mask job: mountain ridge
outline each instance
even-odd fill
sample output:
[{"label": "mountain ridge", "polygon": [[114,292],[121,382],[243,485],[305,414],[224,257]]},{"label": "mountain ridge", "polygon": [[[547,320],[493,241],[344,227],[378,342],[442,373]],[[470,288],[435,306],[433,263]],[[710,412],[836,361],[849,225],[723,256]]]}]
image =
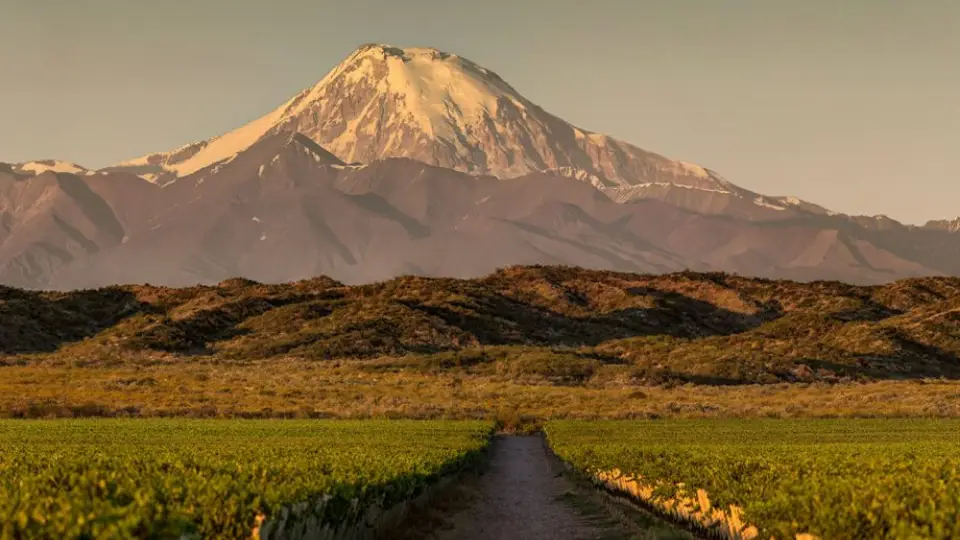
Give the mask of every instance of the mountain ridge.
[{"label": "mountain ridge", "polygon": [[[323,274],[352,283],[379,281],[403,274],[474,277],[509,264],[564,264],[624,271],[657,272],[727,269],[752,275],[801,279],[832,279],[876,283],[903,277],[941,274],[938,265],[959,259],[937,249],[924,256],[938,264],[928,267],[898,255],[900,239],[885,247],[866,235],[913,234],[910,229],[871,230],[838,216],[798,216],[791,220],[751,221],[735,215],[702,214],[654,198],[618,205],[588,182],[540,172],[509,180],[467,174],[405,158],[390,158],[363,165],[346,164],[303,135],[283,132],[263,138],[237,155],[161,186],[120,171],[86,175],[49,172],[27,178],[0,174],[0,209],[9,225],[6,235],[0,228],[0,281],[30,288],[74,289],[118,283],[147,282],[181,286],[214,282],[239,275],[271,283]],[[123,235],[119,240],[84,219],[93,209],[55,213],[50,222],[28,219],[2,206],[5,190],[44,185],[59,189],[59,177],[88,186],[121,219]],[[953,237],[946,232],[928,231],[929,241]],[[41,192],[37,200],[53,200]]]}]

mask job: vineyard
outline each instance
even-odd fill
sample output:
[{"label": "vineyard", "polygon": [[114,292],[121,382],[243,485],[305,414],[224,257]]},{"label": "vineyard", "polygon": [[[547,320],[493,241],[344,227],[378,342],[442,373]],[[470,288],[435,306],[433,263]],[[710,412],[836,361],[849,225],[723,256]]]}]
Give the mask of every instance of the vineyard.
[{"label": "vineyard", "polygon": [[884,420],[710,421],[689,420],[683,421],[559,421],[548,423],[546,430],[551,447],[562,459],[610,489],[630,495],[646,505],[710,535],[731,538],[960,538],[960,422],[953,420]]},{"label": "vineyard", "polygon": [[[491,438],[492,423],[475,421],[188,420],[180,419],[99,420],[0,421],[0,539],[107,538],[240,538],[261,539],[318,534],[337,537],[398,522],[410,501],[431,493],[441,480],[479,463]],[[599,484],[708,536],[726,538],[960,538],[960,420],[752,420],[550,421],[545,428],[550,447],[564,461]]]},{"label": "vineyard", "polygon": [[183,420],[80,420],[76,421],[0,422],[0,535],[1,539],[64,538],[267,538],[283,524],[307,523],[329,530],[343,530],[361,523],[372,514],[417,496],[438,479],[475,463],[488,443],[492,425],[482,422],[422,421],[232,421],[210,422]]}]

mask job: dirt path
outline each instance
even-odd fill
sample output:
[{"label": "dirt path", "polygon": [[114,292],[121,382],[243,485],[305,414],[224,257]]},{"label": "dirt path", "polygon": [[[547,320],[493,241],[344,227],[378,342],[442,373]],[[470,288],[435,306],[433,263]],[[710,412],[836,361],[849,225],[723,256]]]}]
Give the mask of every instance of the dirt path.
[{"label": "dirt path", "polygon": [[424,515],[414,517],[415,524],[401,538],[427,538],[439,540],[556,540],[560,539],[581,540],[634,538],[621,525],[602,510],[572,481],[562,474],[559,466],[547,456],[542,439],[534,436],[507,436],[496,441],[492,449],[490,468],[483,475],[461,482],[450,495],[446,494]]}]

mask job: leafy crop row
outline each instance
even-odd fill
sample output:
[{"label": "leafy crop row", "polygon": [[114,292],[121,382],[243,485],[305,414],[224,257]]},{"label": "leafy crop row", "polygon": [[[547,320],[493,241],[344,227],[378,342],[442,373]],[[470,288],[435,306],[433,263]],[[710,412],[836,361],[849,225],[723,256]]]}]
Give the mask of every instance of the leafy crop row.
[{"label": "leafy crop row", "polygon": [[491,426],[484,422],[412,421],[215,421],[155,420],[87,420],[79,421],[0,422],[0,538],[249,538],[260,520],[299,507],[313,522],[342,527],[358,522],[369,507],[385,508],[417,495],[438,478],[472,463],[487,443]]},{"label": "leafy crop row", "polygon": [[553,450],[575,468],[673,515],[707,524],[720,534],[726,526],[722,514],[737,520],[746,536],[789,538],[806,535],[824,538],[960,538],[960,422],[952,420],[772,420],[742,421],[555,421],[545,426]]}]

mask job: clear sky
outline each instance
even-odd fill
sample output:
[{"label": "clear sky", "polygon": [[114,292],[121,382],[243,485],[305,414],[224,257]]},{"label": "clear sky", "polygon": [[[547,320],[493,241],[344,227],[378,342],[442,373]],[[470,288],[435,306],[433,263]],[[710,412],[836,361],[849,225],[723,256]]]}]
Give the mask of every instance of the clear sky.
[{"label": "clear sky", "polygon": [[960,0],[404,0],[271,0],[1,0],[0,11],[0,161],[59,158],[94,168],[223,133],[267,112],[314,83],[362,42],[381,42],[401,46],[430,46],[465,56],[494,71],[543,108],[583,128],[610,134],[649,150],[712,168],[734,183],[770,195],[795,195],[845,213],[885,214],[912,223],[960,214]]}]

